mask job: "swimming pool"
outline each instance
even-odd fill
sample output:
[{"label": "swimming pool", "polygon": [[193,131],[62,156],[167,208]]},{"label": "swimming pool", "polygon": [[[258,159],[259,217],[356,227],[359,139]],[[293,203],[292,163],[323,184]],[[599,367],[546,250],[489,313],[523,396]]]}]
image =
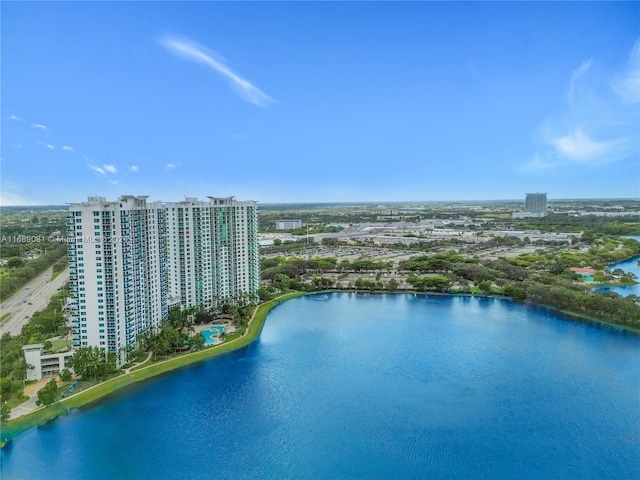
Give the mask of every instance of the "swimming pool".
[{"label": "swimming pool", "polygon": [[223,326],[213,326],[206,330],[201,332],[205,340],[205,345],[212,345],[217,342],[215,342],[214,337],[219,335],[225,332],[226,328]]}]

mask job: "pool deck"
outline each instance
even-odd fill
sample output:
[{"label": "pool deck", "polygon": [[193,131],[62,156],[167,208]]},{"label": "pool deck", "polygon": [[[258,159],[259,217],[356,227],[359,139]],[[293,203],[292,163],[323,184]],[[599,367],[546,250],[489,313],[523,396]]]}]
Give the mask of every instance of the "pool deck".
[{"label": "pool deck", "polygon": [[211,328],[220,326],[225,328],[225,333],[229,335],[236,332],[235,326],[230,323],[219,324],[207,323],[206,324],[194,325],[194,331],[197,333],[201,333],[206,330],[210,330]]}]

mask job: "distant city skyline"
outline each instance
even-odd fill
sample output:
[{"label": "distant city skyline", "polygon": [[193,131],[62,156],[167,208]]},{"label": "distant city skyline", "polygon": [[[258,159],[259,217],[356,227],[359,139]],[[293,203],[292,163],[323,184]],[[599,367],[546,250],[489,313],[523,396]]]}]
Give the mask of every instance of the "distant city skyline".
[{"label": "distant city skyline", "polygon": [[535,3],[414,2],[398,3],[98,2],[4,2],[2,9],[1,205],[57,205],[80,201],[87,196],[149,195],[153,199],[180,201],[184,196],[229,195],[269,203],[523,200],[525,192],[549,192],[549,200],[572,198],[639,198],[640,192],[640,4],[635,2]]}]

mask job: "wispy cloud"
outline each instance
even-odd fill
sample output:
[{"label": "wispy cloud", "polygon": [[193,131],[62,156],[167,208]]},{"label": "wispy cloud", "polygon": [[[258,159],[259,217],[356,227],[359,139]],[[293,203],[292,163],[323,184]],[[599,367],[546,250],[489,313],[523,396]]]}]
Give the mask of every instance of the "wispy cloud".
[{"label": "wispy cloud", "polygon": [[138,172],[139,168],[139,167],[135,165],[131,165],[130,167],[129,165],[129,170],[132,172]]},{"label": "wispy cloud", "polygon": [[72,147],[67,145],[63,145],[65,146],[62,146],[62,150],[73,153],[76,150]]},{"label": "wispy cloud", "polygon": [[33,123],[31,126],[34,128],[42,130],[47,132],[51,132],[50,131],[47,126],[44,125],[39,123]]},{"label": "wispy cloud", "polygon": [[234,72],[221,60],[219,55],[196,43],[190,41],[166,37],[158,41],[165,48],[173,53],[195,62],[207,65],[228,80],[236,93],[243,99],[248,102],[261,107],[265,107],[274,100],[267,95],[254,85]]},{"label": "wispy cloud", "polygon": [[25,122],[23,121],[25,120],[15,115],[12,115],[8,117],[6,118],[10,120]]},{"label": "wispy cloud", "polygon": [[169,170],[173,170],[177,168],[176,164],[170,163],[166,165],[166,169]]},{"label": "wispy cloud", "polygon": [[640,40],[638,40],[635,45],[631,53],[628,69],[622,74],[615,77],[612,82],[612,87],[617,94],[626,102],[631,103],[640,103]]},{"label": "wispy cloud", "polygon": [[115,166],[111,164],[104,164],[103,167],[104,171],[108,172],[112,174],[116,174],[117,172],[117,170]]},{"label": "wispy cloud", "polygon": [[120,181],[118,180],[109,180],[110,183],[114,185],[119,185],[120,183]]},{"label": "wispy cloud", "polygon": [[574,105],[576,101],[580,101],[580,98],[576,98],[580,90],[576,88],[576,84],[578,84],[581,77],[587,73],[590,68],[592,64],[592,59],[589,59],[581,64],[572,74],[571,80],[567,96],[567,100],[569,105]]},{"label": "wispy cloud", "polygon": [[553,143],[558,152],[565,157],[580,162],[589,162],[600,159],[608,158],[613,159],[617,153],[625,150],[625,146],[629,143],[624,138],[601,142],[595,141],[588,136],[578,127],[573,133],[560,138],[554,139]]},{"label": "wispy cloud", "polygon": [[543,172],[559,168],[570,168],[578,171],[600,167],[604,165],[624,160],[640,154],[640,132],[638,128],[640,121],[640,111],[636,105],[640,100],[640,40],[634,46],[629,64],[624,67],[624,73],[618,75],[605,71],[595,58],[586,60],[572,72],[567,91],[566,102],[557,112],[547,118],[540,127],[539,135],[540,143],[538,150],[531,160],[516,169],[521,172]]},{"label": "wispy cloud", "polygon": [[35,143],[38,145],[40,145],[50,150],[55,150],[55,146],[51,144],[44,142],[40,140],[37,140]]},{"label": "wispy cloud", "polygon": [[532,173],[539,172],[552,169],[556,166],[554,163],[544,159],[539,155],[537,153],[530,161],[522,165],[518,169],[519,171],[525,173]]},{"label": "wispy cloud", "polygon": [[105,173],[104,169],[91,164],[87,164],[88,167],[96,173],[101,175],[105,175]]}]

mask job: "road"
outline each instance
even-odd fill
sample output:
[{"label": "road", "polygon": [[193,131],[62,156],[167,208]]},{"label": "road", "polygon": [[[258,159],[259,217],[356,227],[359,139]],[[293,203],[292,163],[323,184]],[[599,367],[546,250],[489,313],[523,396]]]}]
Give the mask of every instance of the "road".
[{"label": "road", "polygon": [[69,269],[67,268],[63,271],[51,282],[52,268],[49,268],[18,291],[0,305],[0,316],[10,313],[12,314],[0,325],[0,336],[7,332],[13,335],[17,335],[21,332],[22,326],[28,322],[35,312],[42,310],[46,307],[51,297],[57,293],[58,289],[62,287],[67,283],[69,276]]}]

